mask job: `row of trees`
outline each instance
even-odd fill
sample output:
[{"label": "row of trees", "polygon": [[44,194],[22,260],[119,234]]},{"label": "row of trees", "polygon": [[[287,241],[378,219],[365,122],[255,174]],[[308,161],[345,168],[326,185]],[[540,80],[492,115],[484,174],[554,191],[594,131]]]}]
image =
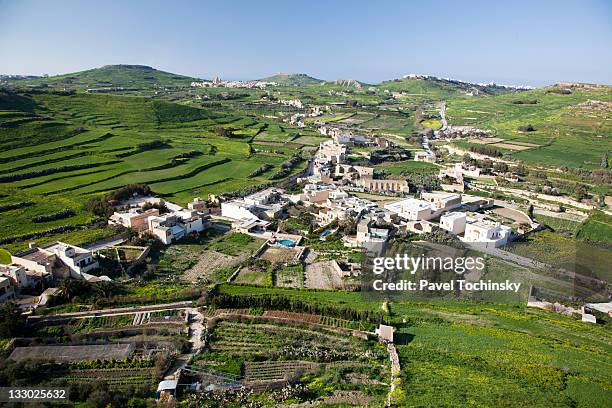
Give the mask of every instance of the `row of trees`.
[{"label": "row of trees", "polygon": [[103,165],[114,164],[120,161],[108,161],[101,163],[88,163],[73,165],[67,165],[53,168],[49,168],[43,169],[22,173],[15,173],[6,175],[0,177],[0,182],[4,183],[11,182],[39,177],[43,176],[62,172],[66,172],[91,168],[98,167]]},{"label": "row of trees", "polygon": [[273,180],[275,180],[283,178],[290,174],[291,170],[303,160],[298,152],[281,164],[281,169],[270,178]]},{"label": "row of trees", "polygon": [[32,218],[32,222],[36,223],[40,223],[52,221],[60,219],[68,218],[76,215],[75,211],[71,209],[65,209],[58,212],[46,215],[38,216]]},{"label": "row of trees", "polygon": [[502,152],[498,149],[494,147],[486,145],[472,145],[474,146],[470,146],[469,150],[472,152],[476,153],[493,157],[502,157]]},{"label": "row of trees", "polygon": [[244,295],[238,296],[213,292],[210,299],[212,305],[218,308],[260,308],[272,310],[283,310],[329,316],[335,317],[347,320],[363,321],[376,324],[383,321],[383,317],[382,313],[368,310],[357,310],[349,308],[339,308],[331,306],[316,305],[282,295],[271,294],[253,295]]}]

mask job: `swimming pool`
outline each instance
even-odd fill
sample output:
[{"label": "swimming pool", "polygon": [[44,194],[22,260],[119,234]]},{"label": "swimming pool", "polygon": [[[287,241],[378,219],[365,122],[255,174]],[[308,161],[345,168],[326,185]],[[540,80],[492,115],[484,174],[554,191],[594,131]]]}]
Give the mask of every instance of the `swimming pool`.
[{"label": "swimming pool", "polygon": [[292,240],[286,239],[282,239],[278,241],[277,240],[277,245],[283,246],[286,247],[293,247],[295,246],[295,242]]},{"label": "swimming pool", "polygon": [[327,229],[321,233],[319,237],[322,238],[324,238],[333,232],[332,231],[331,229]]}]

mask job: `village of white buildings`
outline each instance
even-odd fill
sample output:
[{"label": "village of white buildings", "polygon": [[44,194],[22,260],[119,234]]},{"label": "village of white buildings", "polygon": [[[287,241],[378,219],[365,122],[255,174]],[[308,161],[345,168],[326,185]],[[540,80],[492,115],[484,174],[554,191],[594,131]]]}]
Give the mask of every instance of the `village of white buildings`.
[{"label": "village of white buildings", "polygon": [[[444,234],[470,248],[497,256],[504,252],[499,249],[521,235],[540,227],[529,215],[510,203],[482,196],[465,194],[466,177],[477,178],[481,176],[479,168],[461,162],[439,166],[440,191],[414,191],[405,179],[384,177],[373,167],[351,164],[349,154],[355,147],[399,148],[394,142],[386,138],[355,135],[349,131],[322,124],[317,130],[330,138],[321,142],[306,171],[292,178],[293,186],[290,191],[277,187],[269,187],[243,197],[227,197],[210,195],[207,199],[196,198],[185,207],[154,197],[137,195],[117,205],[116,210],[108,219],[108,224],[129,229],[137,235],[149,234],[165,245],[170,245],[192,234],[198,234],[220,223],[230,224],[233,231],[264,239],[266,247],[296,251],[290,262],[300,262],[307,251],[301,244],[309,230],[296,235],[278,232],[277,221],[286,219],[289,207],[299,208],[313,215],[321,240],[339,232],[339,223],[349,221],[357,225],[354,234],[341,234],[344,247],[366,250],[382,247],[397,234]],[[62,279],[83,279],[89,282],[111,281],[108,277],[89,273],[98,269],[98,259],[105,256],[100,250],[119,248],[123,240],[115,242],[104,242],[84,248],[62,242],[41,246],[31,243],[28,251],[13,254],[10,263],[0,266],[0,302],[12,299],[34,287],[47,288],[41,293],[26,298],[21,303],[22,308],[29,310],[45,306],[51,296],[57,293],[57,282]],[[333,270],[342,278],[360,276],[361,266],[342,259],[332,261]],[[412,152],[414,161],[437,163],[436,153],[429,148],[429,141],[425,137],[422,142],[423,150]],[[291,116],[290,122],[299,127],[301,118],[308,116],[320,116],[325,107],[317,108]],[[438,137],[455,137],[471,130],[444,126],[438,133]],[[504,209],[504,218],[514,218],[514,228],[503,223],[493,211],[493,207]],[[300,100],[286,100],[278,103],[304,110]],[[148,250],[143,248],[138,260],[142,261]]]}]

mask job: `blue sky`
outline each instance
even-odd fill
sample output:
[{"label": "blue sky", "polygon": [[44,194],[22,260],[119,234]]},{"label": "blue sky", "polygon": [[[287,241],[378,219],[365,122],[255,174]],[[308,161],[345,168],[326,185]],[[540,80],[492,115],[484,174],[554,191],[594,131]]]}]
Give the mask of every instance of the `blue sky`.
[{"label": "blue sky", "polygon": [[177,73],[207,78],[218,75],[227,79],[254,79],[280,72],[303,72],[322,79],[348,78],[371,82],[394,78],[410,73],[424,73],[473,81],[541,85],[562,81],[612,83],[612,1],[427,1],[342,1],[338,0],[316,1],[154,1],[56,1],[0,0],[0,74],[59,74],[116,63],[142,64]]}]

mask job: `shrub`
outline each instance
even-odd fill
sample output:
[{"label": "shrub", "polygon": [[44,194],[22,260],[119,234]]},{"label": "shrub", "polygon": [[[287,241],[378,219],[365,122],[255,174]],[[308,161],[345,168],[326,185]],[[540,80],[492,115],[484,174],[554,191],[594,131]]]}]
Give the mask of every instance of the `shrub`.
[{"label": "shrub", "polygon": [[529,124],[526,126],[522,126],[518,128],[519,131],[524,132],[531,132],[537,130],[532,126],[534,125]]},{"label": "shrub", "polygon": [[32,222],[37,223],[47,222],[71,217],[75,215],[76,215],[75,211],[71,209],[65,209],[63,210],[52,214],[34,217],[32,218]]}]

